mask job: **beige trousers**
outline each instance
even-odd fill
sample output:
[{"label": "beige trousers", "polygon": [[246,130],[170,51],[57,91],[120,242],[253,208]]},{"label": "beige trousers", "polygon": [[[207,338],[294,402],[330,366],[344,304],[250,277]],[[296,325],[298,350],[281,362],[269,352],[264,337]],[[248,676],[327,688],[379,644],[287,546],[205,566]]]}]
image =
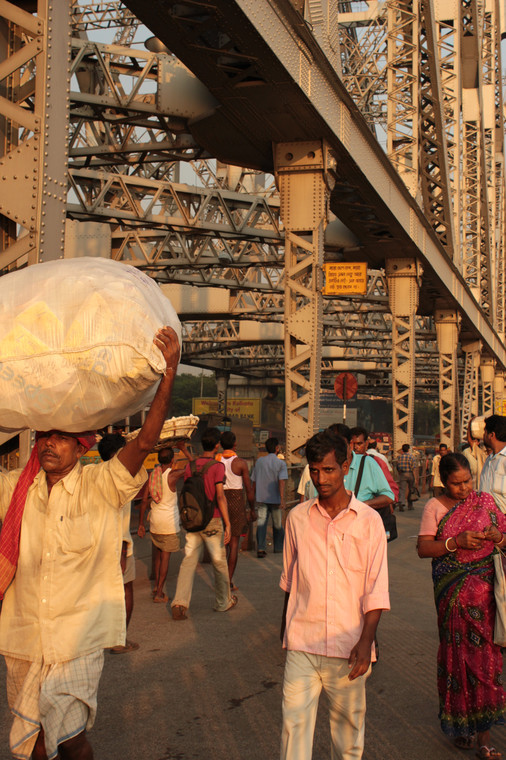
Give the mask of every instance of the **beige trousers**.
[{"label": "beige trousers", "polygon": [[180,567],[175,595],[170,607],[178,605],[188,608],[190,604],[195,572],[205,544],[209,552],[214,571],[214,583],[216,598],[214,609],[218,611],[226,611],[232,604],[229,575],[224,542],[223,524],[221,518],[213,518],[204,531],[186,534],[185,555]]},{"label": "beige trousers", "polygon": [[365,675],[351,681],[347,680],[350,670],[346,659],[311,654],[300,651],[288,651],[285,665],[282,708],[283,720],[281,742],[281,760],[311,760],[313,739],[319,698],[323,688],[328,698],[331,741],[331,760],[361,760],[363,751],[364,743],[366,700],[365,686],[371,667]]}]

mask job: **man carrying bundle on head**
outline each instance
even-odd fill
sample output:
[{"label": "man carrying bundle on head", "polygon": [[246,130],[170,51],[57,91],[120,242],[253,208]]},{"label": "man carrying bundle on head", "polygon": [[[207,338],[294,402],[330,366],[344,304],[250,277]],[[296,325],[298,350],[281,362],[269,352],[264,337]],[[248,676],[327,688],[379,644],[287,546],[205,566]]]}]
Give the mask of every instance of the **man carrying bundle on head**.
[{"label": "man carrying bundle on head", "polygon": [[0,539],[0,598],[4,597],[0,623],[0,651],[6,659],[8,700],[14,719],[10,736],[11,751],[15,758],[90,760],[94,756],[86,735],[95,718],[98,685],[103,665],[103,649],[125,644],[125,607],[118,541],[122,505],[136,494],[147,477],[142,463],[157,441],[167,413],[179,356],[179,345],[175,331],[166,327],[157,332],[154,341],[164,357],[166,368],[140,433],[109,461],[83,468],[78,459],[95,443],[95,434],[69,433],[57,430],[37,433],[36,445],[25,469],[0,474],[0,519],[4,520]]}]

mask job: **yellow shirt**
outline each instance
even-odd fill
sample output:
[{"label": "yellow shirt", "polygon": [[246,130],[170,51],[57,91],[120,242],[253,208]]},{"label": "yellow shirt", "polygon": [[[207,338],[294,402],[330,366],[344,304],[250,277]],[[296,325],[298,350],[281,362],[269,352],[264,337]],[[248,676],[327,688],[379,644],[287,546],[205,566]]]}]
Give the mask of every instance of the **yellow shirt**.
[{"label": "yellow shirt", "polygon": [[[134,478],[115,456],[111,461],[83,467],[79,461],[69,474],[54,485],[48,498],[45,472],[41,469],[28,491],[21,529],[19,562],[15,578],[6,592],[0,617],[0,653],[29,661],[43,660],[46,664],[62,662],[105,648],[124,643],[125,635],[124,591],[120,563],[122,507],[126,501],[133,498],[148,477],[144,467]],[[21,470],[0,474],[0,520],[4,517]]]}]

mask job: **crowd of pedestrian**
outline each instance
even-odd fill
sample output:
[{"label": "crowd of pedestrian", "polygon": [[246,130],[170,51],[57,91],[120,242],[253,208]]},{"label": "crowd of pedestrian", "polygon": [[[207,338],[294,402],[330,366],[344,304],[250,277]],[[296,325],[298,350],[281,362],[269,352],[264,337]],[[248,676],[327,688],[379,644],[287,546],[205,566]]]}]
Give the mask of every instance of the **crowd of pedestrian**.
[{"label": "crowd of pedestrian", "polygon": [[[0,651],[6,659],[8,701],[13,714],[10,749],[14,758],[87,760],[94,756],[86,734],[94,722],[104,649],[118,655],[135,651],[140,645],[125,638],[134,603],[135,559],[130,531],[130,502],[145,482],[139,513],[138,539],[149,534],[153,550],[153,603],[169,605],[173,620],[187,620],[197,565],[206,551],[213,568],[215,612],[230,612],[239,603],[234,578],[242,538],[256,526],[256,558],[266,558],[268,521],[272,520],[272,551],[284,554],[280,586],[286,597],[280,614],[282,646],[286,649],[282,699],[281,760],[310,760],[320,691],[328,696],[332,758],[349,760],[362,758],[365,730],[367,678],[379,656],[377,630],[383,610],[389,610],[387,543],[397,536],[395,511],[413,510],[420,493],[419,459],[406,443],[392,460],[381,454],[365,428],[335,424],[309,439],[304,450],[307,462],[297,487],[298,504],[288,504],[288,471],[277,438],[269,438],[252,469],[237,453],[234,432],[208,427],[201,436],[202,453],[195,458],[183,441],[158,449],[159,463],[148,477],[141,463],[156,445],[170,400],[178,347],[173,331],[166,328],[155,337],[168,366],[140,434],[127,442],[118,434],[105,435],[98,446],[103,463],[83,468],[79,458],[94,441],[93,436],[53,430],[39,434],[28,465],[21,471],[0,474],[0,597],[4,597],[0,623]],[[495,580],[502,569],[501,549],[506,543],[506,418],[494,414],[486,419],[482,443],[469,434],[466,454],[452,453],[442,442],[430,465],[431,497],[424,508],[418,538],[418,556],[431,558],[440,643],[436,668],[441,727],[459,749],[475,748],[479,760],[498,760],[490,730],[505,720],[506,696],[501,683],[503,641],[497,637]],[[166,587],[170,557],[184,547],[172,601]],[[177,462],[174,447],[183,455]]]}]

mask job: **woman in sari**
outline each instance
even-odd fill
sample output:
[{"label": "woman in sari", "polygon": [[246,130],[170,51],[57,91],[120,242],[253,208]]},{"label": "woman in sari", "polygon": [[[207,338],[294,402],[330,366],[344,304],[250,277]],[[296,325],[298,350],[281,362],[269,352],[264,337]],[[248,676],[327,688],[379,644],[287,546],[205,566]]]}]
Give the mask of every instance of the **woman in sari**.
[{"label": "woman in sari", "polygon": [[437,610],[440,642],[437,659],[437,679],[440,707],[439,716],[443,732],[454,739],[457,747],[471,750],[477,740],[477,756],[483,760],[495,760],[502,756],[490,743],[490,728],[495,724],[503,724],[506,710],[506,695],[502,687],[502,657],[500,647],[493,642],[495,613],[493,553],[506,544],[506,516],[497,508],[490,494],[474,492],[472,485],[472,477],[467,459],[462,454],[448,454],[440,460],[440,473],[445,493],[429,500],[425,506],[418,538],[418,553],[421,558],[431,557],[435,599]]}]

